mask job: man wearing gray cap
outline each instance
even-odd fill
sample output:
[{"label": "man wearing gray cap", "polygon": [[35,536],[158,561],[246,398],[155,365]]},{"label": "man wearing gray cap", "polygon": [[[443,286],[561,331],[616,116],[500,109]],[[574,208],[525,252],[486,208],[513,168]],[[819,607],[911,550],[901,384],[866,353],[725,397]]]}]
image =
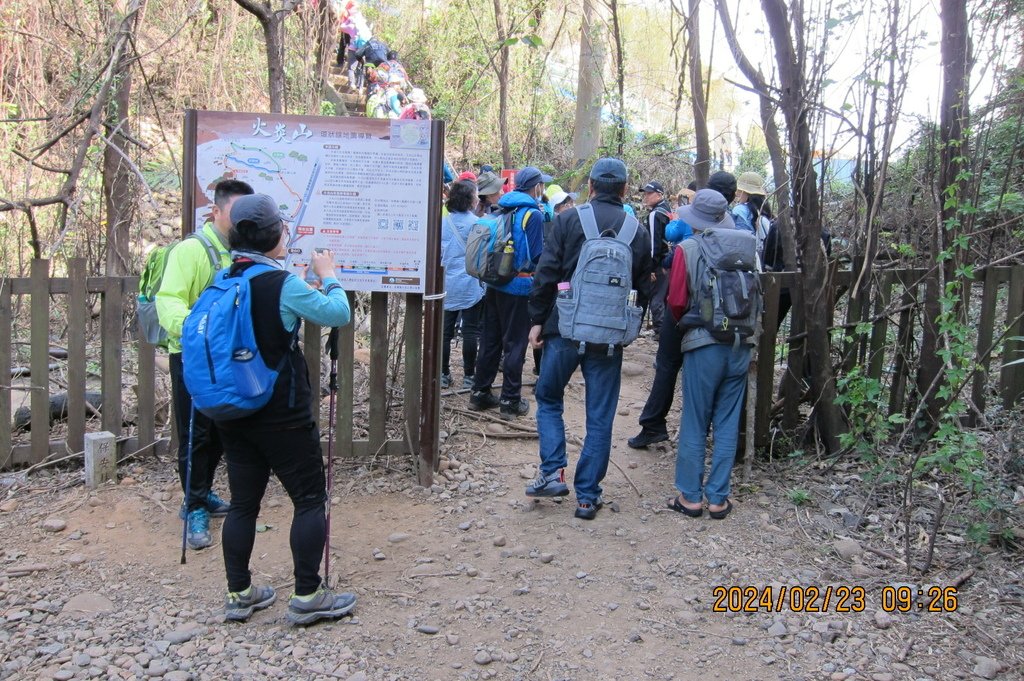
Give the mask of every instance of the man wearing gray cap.
[{"label": "man wearing gray cap", "polygon": [[[586,520],[594,519],[603,502],[601,483],[606,474],[610,456],[612,427],[620,391],[622,356],[622,345],[581,344],[560,335],[557,297],[574,278],[584,244],[588,240],[578,208],[569,208],[556,216],[536,272],[529,303],[531,321],[530,342],[534,348],[544,347],[541,369],[536,389],[540,463],[539,476],[526,487],[526,495],[533,497],[556,497],[569,495],[564,472],[567,463],[565,429],[563,416],[564,392],[577,367],[581,367],[586,389],[586,435],[575,472],[574,483],[577,500],[576,517]],[[628,179],[626,165],[618,159],[602,158],[595,163],[590,174],[590,210],[598,234],[625,232],[627,216],[622,207]],[[636,305],[645,306],[651,293],[653,264],[648,233],[630,217],[635,233],[628,247],[631,257],[629,280],[636,291]],[[605,277],[603,281],[609,289],[625,286],[621,276]],[[584,270],[600,280],[603,275]]]},{"label": "man wearing gray cap", "polygon": [[[701,292],[704,275],[709,265],[709,247],[701,242],[724,230],[733,230],[735,225],[728,211],[728,203],[721,193],[712,189],[704,189],[697,192],[692,203],[679,209],[679,217],[691,226],[698,235],[681,243],[673,260],[667,303],[675,320],[682,322],[683,382],[683,404],[674,483],[679,493],[666,503],[669,509],[691,517],[702,517],[705,498],[710,517],[723,520],[733,508],[729,498],[731,472],[736,454],[740,421],[754,336],[743,338],[737,335],[728,340],[716,337],[708,328],[694,321],[693,311],[702,312],[713,305]],[[706,437],[712,425],[714,441],[711,468],[705,480],[705,459]],[[746,231],[736,236],[750,238],[749,264],[752,269],[756,258],[756,237]]]},{"label": "man wearing gray cap", "polygon": [[[552,179],[535,167],[527,166],[515,174],[515,190],[504,194],[497,203],[501,210],[512,215],[510,227],[513,244],[515,269],[520,273],[510,283],[501,286],[488,284],[484,299],[482,332],[473,386],[468,407],[477,411],[499,407],[501,418],[512,420],[529,412],[529,403],[521,397],[522,373],[530,328],[527,301],[533,281],[533,272],[543,249],[544,214],[538,203],[545,187]],[[503,380],[500,398],[492,395],[491,386],[501,364]]]}]

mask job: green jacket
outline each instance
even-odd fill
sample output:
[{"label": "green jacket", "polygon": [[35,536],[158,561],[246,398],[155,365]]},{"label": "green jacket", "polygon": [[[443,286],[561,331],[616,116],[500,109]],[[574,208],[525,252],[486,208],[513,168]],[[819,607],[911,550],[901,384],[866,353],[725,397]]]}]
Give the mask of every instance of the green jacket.
[{"label": "green jacket", "polygon": [[[156,297],[156,307],[160,324],[168,333],[168,352],[180,354],[182,325],[202,291],[211,283],[215,274],[210,262],[210,257],[201,241],[193,238],[183,240],[172,249],[168,255],[162,282]],[[231,257],[226,241],[210,222],[203,225],[203,232],[215,246],[220,256],[221,269],[231,266]]]}]

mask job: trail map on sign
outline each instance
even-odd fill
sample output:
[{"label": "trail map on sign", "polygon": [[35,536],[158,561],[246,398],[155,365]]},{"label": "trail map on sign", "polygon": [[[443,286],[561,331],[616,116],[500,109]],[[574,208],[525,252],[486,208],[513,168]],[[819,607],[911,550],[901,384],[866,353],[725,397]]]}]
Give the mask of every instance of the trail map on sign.
[{"label": "trail map on sign", "polygon": [[195,194],[194,229],[210,219],[215,184],[227,178],[248,182],[256,192],[273,196],[288,221],[289,236],[286,266],[301,276],[314,248],[329,248],[334,252],[338,276],[346,290],[423,293],[426,275],[427,219],[430,166],[430,122],[195,111]]}]

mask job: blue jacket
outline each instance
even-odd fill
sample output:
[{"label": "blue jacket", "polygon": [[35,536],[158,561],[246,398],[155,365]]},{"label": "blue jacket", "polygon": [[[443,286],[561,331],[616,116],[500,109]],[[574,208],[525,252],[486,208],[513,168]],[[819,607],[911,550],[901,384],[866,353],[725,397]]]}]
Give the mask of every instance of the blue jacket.
[{"label": "blue jacket", "polygon": [[[505,194],[499,199],[498,205],[506,212],[515,211],[512,228],[517,268],[524,273],[514,279],[509,284],[492,287],[509,295],[528,297],[533,284],[533,271],[536,267],[543,249],[544,214],[537,200],[523,192],[513,191]],[[532,209],[525,225],[523,223],[526,211]]]},{"label": "blue jacket", "polygon": [[[473,306],[483,297],[483,288],[477,279],[468,275],[465,269],[466,241],[473,226],[478,218],[470,212],[451,213],[443,219],[441,233],[441,261],[445,268],[445,289],[444,310],[449,311],[465,310]],[[451,230],[458,230],[458,238]]]}]

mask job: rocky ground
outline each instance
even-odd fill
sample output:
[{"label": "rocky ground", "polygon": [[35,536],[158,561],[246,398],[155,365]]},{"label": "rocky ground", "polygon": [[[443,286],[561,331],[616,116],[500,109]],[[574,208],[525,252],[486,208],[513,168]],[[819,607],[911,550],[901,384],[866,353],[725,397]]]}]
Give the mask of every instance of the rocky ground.
[{"label": "rocky ground", "polygon": [[[443,471],[432,489],[415,488],[408,463],[388,459],[339,465],[332,508],[332,577],[360,599],[353,618],[295,629],[283,617],[291,579],[287,546],[290,505],[280,486],[272,484],[262,513],[252,565],[256,581],[277,587],[279,602],[242,625],[222,622],[224,579],[219,546],[188,554],[188,565],[180,565],[179,493],[170,462],[151,459],[124,467],[120,484],[88,492],[80,484],[81,470],[39,471],[25,481],[11,476],[0,490],[3,563],[0,570],[0,679],[558,679],[897,679],[1024,678],[1022,582],[1019,557],[992,552],[964,561],[939,558],[927,584],[961,582],[956,612],[886,613],[880,595],[885,585],[919,583],[907,574],[875,522],[851,523],[834,475],[823,478],[808,504],[794,506],[787,493],[793,482],[772,467],[755,467],[753,480],[734,488],[735,511],[724,521],[688,519],[663,508],[671,492],[674,451],[669,445],[638,452],[626,448],[651,377],[642,357],[654,348],[647,340],[629,349],[613,457],[605,487],[609,506],[592,522],[575,520],[572,501],[534,503],[522,494],[536,460],[536,440],[510,436],[510,429],[446,409]],[[864,612],[801,612],[785,607],[746,613],[715,613],[715,586],[771,587],[864,586]],[[571,386],[567,422],[572,434],[583,436],[582,386]],[[451,396],[446,406],[464,408],[465,396]]]}]

